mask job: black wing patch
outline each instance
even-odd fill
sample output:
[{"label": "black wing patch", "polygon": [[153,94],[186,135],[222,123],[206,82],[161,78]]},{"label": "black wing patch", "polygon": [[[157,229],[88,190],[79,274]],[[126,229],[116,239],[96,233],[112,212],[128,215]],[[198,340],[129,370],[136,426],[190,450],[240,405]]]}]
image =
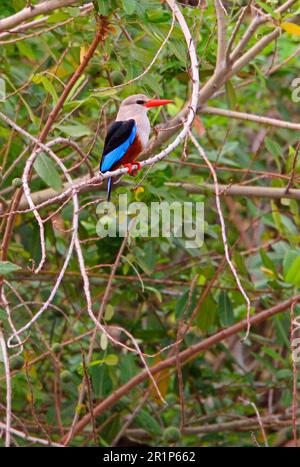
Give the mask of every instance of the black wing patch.
[{"label": "black wing patch", "polygon": [[[120,121],[114,122],[109,128],[105,140],[100,167],[100,171],[104,173],[105,172],[113,169],[126,153],[128,149],[134,141],[136,134],[136,125],[134,119],[132,119],[125,121]],[[108,194],[107,201],[111,200],[110,199],[112,180],[110,177],[108,180]]]},{"label": "black wing patch", "polygon": [[135,124],[135,120],[133,119],[123,121],[116,121],[111,124],[109,128],[105,139],[103,152],[102,154],[102,158],[109,153],[118,147],[123,143],[129,138],[133,128]]}]

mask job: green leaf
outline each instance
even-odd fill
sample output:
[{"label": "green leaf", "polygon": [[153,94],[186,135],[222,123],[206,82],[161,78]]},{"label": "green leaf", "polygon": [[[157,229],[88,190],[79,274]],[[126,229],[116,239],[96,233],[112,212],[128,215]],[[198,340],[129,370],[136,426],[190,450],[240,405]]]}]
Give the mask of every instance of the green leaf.
[{"label": "green leaf", "polygon": [[288,380],[286,379],[292,378],[292,371],[288,369],[281,369],[276,373],[276,377],[279,379],[283,379]]},{"label": "green leaf", "polygon": [[272,18],[278,19],[280,15],[276,13],[275,12],[270,5],[269,5],[265,2],[259,1],[255,3],[258,5],[264,10],[271,15]]},{"label": "green leaf", "polygon": [[138,257],[140,258],[136,258],[136,261],[140,267],[147,275],[151,275],[151,271],[148,266],[147,264],[142,257]]},{"label": "green leaf", "polygon": [[170,13],[167,13],[169,12],[157,9],[155,10],[148,10],[146,13],[146,20],[151,23],[161,23],[169,21],[171,17]]},{"label": "green leaf", "polygon": [[285,278],[291,266],[295,260],[296,258],[300,256],[300,251],[298,250],[290,250],[286,252],[283,261],[283,273]]},{"label": "green leaf", "polygon": [[121,425],[120,416],[113,416],[108,424],[104,424],[103,429],[101,429],[101,436],[108,444],[105,446],[110,447],[112,442],[120,431],[121,429]]},{"label": "green leaf", "polygon": [[37,173],[40,177],[48,186],[52,188],[56,191],[60,191],[62,188],[62,183],[59,174],[56,169],[54,162],[46,154],[42,153],[38,155],[38,156],[34,164],[34,167]]},{"label": "green leaf", "polygon": [[240,273],[241,274],[246,277],[248,276],[250,280],[250,277],[249,272],[247,266],[245,262],[245,258],[241,255],[239,251],[234,251],[232,255],[232,257]]},{"label": "green leaf", "polygon": [[285,361],[280,354],[273,349],[269,347],[262,347],[262,351],[273,359],[273,360],[281,362],[283,364],[285,364]]},{"label": "green leaf", "polygon": [[140,427],[144,429],[148,432],[148,431],[153,434],[156,435],[160,436],[162,434],[162,430],[160,426],[153,416],[152,417],[149,413],[144,410],[141,410],[136,417],[136,422]]},{"label": "green leaf", "polygon": [[269,257],[266,252],[262,249],[260,249],[260,255],[263,263],[266,268],[270,270],[276,274],[276,268],[273,262]]},{"label": "green leaf", "polygon": [[106,16],[109,14],[110,6],[108,1],[106,0],[97,0],[93,3],[96,3],[98,11],[100,14],[101,15]]},{"label": "green leaf", "polygon": [[49,23],[57,23],[62,22],[66,20],[70,17],[69,14],[64,11],[60,10],[56,11],[55,12],[55,13],[50,15],[47,19],[46,22]]},{"label": "green leaf", "polygon": [[67,136],[81,138],[79,137],[87,136],[91,135],[91,130],[86,126],[82,124],[78,123],[77,124],[71,125],[57,126],[61,131],[67,135]]},{"label": "green leaf", "polygon": [[281,397],[280,402],[285,408],[290,408],[290,407],[292,403],[292,392],[289,388],[285,390],[284,390]]},{"label": "green leaf", "polygon": [[292,263],[290,267],[288,269],[285,275],[285,281],[292,284],[296,285],[300,283],[300,256],[298,256]]},{"label": "green leaf", "polygon": [[154,243],[150,242],[149,242],[144,246],[143,253],[144,253],[143,257],[144,261],[147,265],[148,270],[151,272],[153,272],[155,268],[156,262],[156,256],[155,252]]},{"label": "green leaf", "polygon": [[271,203],[272,211],[272,217],[276,226],[276,227],[281,234],[284,235],[285,235],[285,228],[283,222],[283,218],[278,209],[278,207],[274,201],[272,199]]},{"label": "green leaf", "polygon": [[266,137],[264,142],[266,147],[271,154],[275,157],[280,156],[278,157],[282,157],[282,150],[280,146],[275,142],[268,138],[267,139]]},{"label": "green leaf", "polygon": [[70,15],[75,18],[80,16],[81,15],[81,11],[79,7],[78,5],[78,7],[74,6],[75,7],[69,7],[68,10],[67,10]]},{"label": "green leaf", "polygon": [[276,342],[283,346],[285,345],[288,350],[290,347],[290,343],[289,334],[288,330],[290,326],[290,323],[286,326],[280,315],[278,315],[274,317],[274,321],[276,330]]},{"label": "green leaf", "polygon": [[[26,109],[33,124],[35,125],[38,120],[33,113],[30,106],[23,97],[21,92],[20,94],[19,92],[19,97],[23,103]],[[17,91],[17,89],[12,82],[9,77],[3,74],[2,77],[7,81],[14,91]]]},{"label": "green leaf", "polygon": [[19,52],[21,57],[25,57],[32,61],[36,61],[36,57],[32,47],[28,44],[28,42],[23,41],[21,42],[17,42],[17,47],[19,50]]},{"label": "green leaf", "polygon": [[127,353],[129,354],[119,356],[121,360],[120,362],[120,366],[122,370],[120,376],[120,380],[121,384],[124,384],[130,380],[138,372],[138,368],[136,364],[134,356],[130,353]]},{"label": "green leaf", "polygon": [[191,295],[190,290],[186,290],[181,296],[177,302],[175,308],[175,315],[177,319],[180,319],[184,316],[186,320],[191,314],[195,308],[196,306],[196,290],[194,289]]},{"label": "green leaf", "polygon": [[21,269],[21,267],[9,261],[0,261],[0,275],[5,275],[10,273]]},{"label": "green leaf", "polygon": [[146,287],[145,285],[144,290],[147,290],[155,294],[156,297],[159,302],[161,303],[163,302],[162,297],[162,296],[159,290],[153,287],[147,286]]},{"label": "green leaf", "polygon": [[217,313],[217,307],[215,302],[211,294],[208,294],[201,306],[201,308],[198,313],[197,316],[197,324],[202,331],[204,332],[208,332],[212,329],[216,319]]},{"label": "green leaf", "polygon": [[70,92],[67,97],[64,105],[70,102],[72,98],[84,80],[85,80],[86,76],[85,74],[82,74],[79,78],[75,84],[72,88]]},{"label": "green leaf", "polygon": [[92,381],[93,393],[94,397],[104,397],[110,394],[113,388],[113,384],[109,372],[109,367],[106,365],[96,365],[89,368],[89,373],[91,376]]},{"label": "green leaf", "polygon": [[110,304],[109,303],[106,307],[104,316],[104,320],[106,321],[110,321],[112,318],[114,314],[114,307]]},{"label": "green leaf", "polygon": [[122,0],[123,7],[125,11],[128,15],[132,15],[135,12],[136,8],[136,0]]},{"label": "green leaf", "polygon": [[117,355],[115,354],[109,354],[105,357],[104,362],[105,364],[109,366],[113,366],[117,365],[119,360]]},{"label": "green leaf", "polygon": [[231,82],[232,81],[227,81],[225,85],[226,90],[226,94],[229,108],[234,110],[236,107],[237,99],[236,95],[235,90]]},{"label": "green leaf", "polygon": [[58,99],[58,97],[55,89],[52,83],[47,77],[43,76],[41,79],[41,81],[46,91],[49,92],[53,100],[53,103],[56,104]]},{"label": "green leaf", "polygon": [[182,314],[184,313],[186,306],[189,294],[189,291],[185,291],[180,297],[176,304],[175,309],[175,314],[176,318],[182,318]]},{"label": "green leaf", "polygon": [[219,299],[219,313],[220,321],[222,326],[225,327],[232,325],[234,322],[234,318],[232,305],[227,293],[223,290],[220,292]]}]

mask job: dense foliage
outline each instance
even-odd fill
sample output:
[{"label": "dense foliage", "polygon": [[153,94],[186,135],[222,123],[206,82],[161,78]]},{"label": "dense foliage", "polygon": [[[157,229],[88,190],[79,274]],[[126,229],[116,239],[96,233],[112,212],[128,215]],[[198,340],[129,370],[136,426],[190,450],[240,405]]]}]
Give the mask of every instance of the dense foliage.
[{"label": "dense foliage", "polygon": [[[149,71],[133,83],[115,88],[141,74],[150,63],[172,26],[172,12],[164,1],[99,0],[87,9],[80,9],[80,3],[51,11],[39,26],[14,35],[0,36],[0,111],[37,138],[65,86],[82,61],[94,37],[97,24],[95,10],[101,16],[102,38],[94,54],[66,100],[47,137],[47,141],[60,137],[74,140],[88,157],[86,161],[68,143],[56,144],[53,149],[75,179],[97,171],[107,127],[114,118],[121,100],[135,93],[174,99],[174,104],[150,113],[151,125],[167,124],[185,105],[191,93],[189,57],[180,26],[175,22],[170,38]],[[178,347],[181,351],[246,318],[246,303],[224,258],[224,247],[210,171],[190,141],[177,147],[167,159],[141,171],[135,179],[126,175],[113,191],[113,201],[121,193],[127,193],[129,201],[181,201],[203,201],[205,210],[205,238],[202,248],[188,249],[181,238],[127,238],[101,238],[97,237],[97,203],[87,204],[105,196],[105,184],[80,192],[79,236],[90,281],[93,311],[98,314],[117,255],[121,250],[102,318],[107,325],[118,325],[134,336],[145,354],[159,354],[147,360],[149,367],[177,353],[174,347],[159,353],[161,349],[177,341],[179,328],[198,309],[188,332]],[[255,410],[261,415],[269,445],[276,445],[292,439],[292,418],[293,374],[290,339],[290,308],[252,328],[249,338],[244,342],[245,329],[196,355],[182,366],[182,384],[176,363],[155,375],[160,390],[167,403],[163,405],[149,380],[128,390],[124,396],[98,415],[79,432],[69,443],[75,446],[125,444],[143,442],[150,445],[223,446],[251,446],[265,443]],[[241,187],[269,187],[271,195],[231,194],[220,196],[231,256],[243,286],[250,298],[253,316],[299,293],[300,280],[299,191],[292,197],[273,196],[272,188],[285,188],[293,173],[292,188],[298,188],[300,165],[297,158],[298,130],[214,114],[201,106],[192,129],[215,167],[220,184]],[[143,369],[140,356],[111,343],[98,330],[91,348],[94,325],[88,314],[77,257],[74,252],[61,284],[47,311],[20,337],[25,340],[22,355],[15,356],[18,349],[9,349],[12,387],[12,427],[28,434],[60,443],[68,432],[76,413],[79,420]],[[70,202],[49,204],[39,211],[43,219],[50,217],[45,226],[47,260],[39,274],[32,272],[41,257],[39,228],[32,212],[17,214],[6,258],[2,257],[0,269],[6,280],[3,286],[16,329],[27,323],[49,296],[65,259],[72,235],[72,206]],[[294,80],[299,77],[300,56],[283,63],[299,46],[299,32],[291,33],[283,28],[282,33],[223,85],[205,105],[293,122],[298,122],[299,105],[292,97]],[[214,3],[208,0],[207,5],[181,7],[197,47],[201,86],[213,75],[216,66],[218,29]],[[25,164],[33,145],[19,158],[28,144],[27,139],[1,119],[0,128],[1,179],[0,198],[2,213],[6,211],[19,187]],[[65,181],[59,168],[43,152],[35,164],[30,185],[31,193],[60,192]],[[278,26],[278,21],[289,21],[299,10],[299,2],[293,2],[291,8],[260,26],[249,40],[248,49]],[[247,2],[225,2],[228,38],[232,34],[242,8]],[[0,20],[26,7],[25,0],[1,0]],[[0,421],[5,422],[6,392],[4,365],[0,363]],[[0,315],[5,339],[12,333],[3,300]],[[267,15],[284,2],[256,2],[256,7]],[[252,18],[249,10],[241,24],[236,43],[247,29]],[[90,379],[84,399],[78,404],[80,388]],[[28,446],[29,441],[13,435],[13,443]],[[116,338],[132,347],[130,339],[117,332]],[[7,217],[2,217],[1,235],[3,240]],[[184,396],[180,404],[179,391],[180,385]],[[127,420],[130,425],[119,435]],[[184,408],[184,429],[180,430]],[[21,209],[27,207],[23,197]]]}]

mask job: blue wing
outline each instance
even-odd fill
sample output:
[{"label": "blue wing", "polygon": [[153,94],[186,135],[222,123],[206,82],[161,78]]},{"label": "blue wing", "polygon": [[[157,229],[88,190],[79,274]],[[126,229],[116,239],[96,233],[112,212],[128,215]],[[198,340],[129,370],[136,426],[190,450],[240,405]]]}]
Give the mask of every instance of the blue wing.
[{"label": "blue wing", "polygon": [[135,139],[137,128],[134,120],[130,120],[122,122],[115,122],[111,127],[107,135],[104,147],[103,154],[100,166],[100,171],[103,173],[112,169],[115,164],[120,161],[127,151]]}]

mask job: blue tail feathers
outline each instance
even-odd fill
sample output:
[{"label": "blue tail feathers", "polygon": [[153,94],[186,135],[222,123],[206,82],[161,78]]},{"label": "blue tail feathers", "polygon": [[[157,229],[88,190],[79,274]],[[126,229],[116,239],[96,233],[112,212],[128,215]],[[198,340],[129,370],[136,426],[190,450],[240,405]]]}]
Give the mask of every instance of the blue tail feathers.
[{"label": "blue tail feathers", "polygon": [[108,178],[107,191],[107,200],[109,203],[111,194],[112,182],[112,178],[110,177]]}]

